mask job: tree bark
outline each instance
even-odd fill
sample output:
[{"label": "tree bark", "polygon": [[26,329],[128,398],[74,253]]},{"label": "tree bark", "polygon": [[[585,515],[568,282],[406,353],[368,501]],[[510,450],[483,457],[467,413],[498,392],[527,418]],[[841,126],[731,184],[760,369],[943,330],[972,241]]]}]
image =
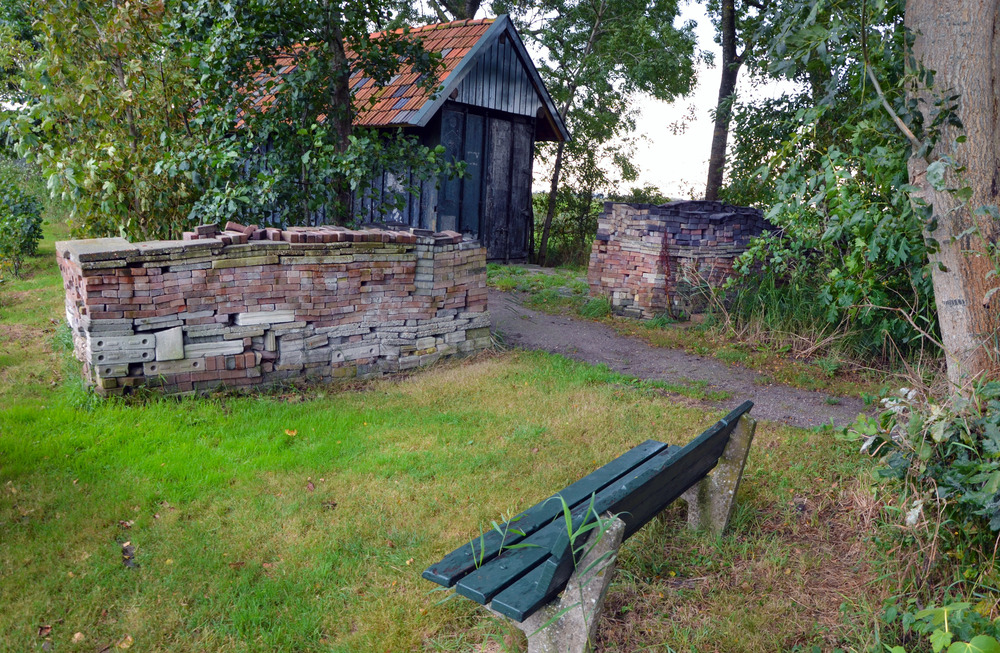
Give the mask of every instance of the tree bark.
[{"label": "tree bark", "polygon": [[[938,242],[940,249],[930,257],[933,287],[950,382],[954,390],[968,392],[972,383],[982,378],[995,379],[1000,375],[997,341],[1000,324],[1000,293],[987,297],[990,290],[1000,284],[998,276],[987,274],[996,268],[989,254],[989,243],[996,243],[1000,232],[998,221],[987,215],[975,215],[976,208],[997,205],[1000,192],[1000,94],[1000,41],[997,37],[1000,0],[953,0],[943,3],[932,0],[908,0],[904,24],[915,37],[913,48],[914,59],[934,73],[934,87],[916,86],[911,92],[911,98],[919,101],[925,125],[930,125],[937,98],[958,95],[957,115],[963,127],[946,126],[929,157],[931,161],[952,157],[956,167],[945,179],[950,188],[969,186],[973,192],[969,202],[962,202],[951,191],[935,189],[927,179],[928,160],[916,155],[909,160],[910,183],[918,189],[910,195],[919,206],[921,200],[931,207],[933,217],[924,234]],[[962,134],[965,142],[955,141]]]},{"label": "tree bark", "polygon": [[714,201],[718,199],[718,193],[722,185],[725,167],[729,128],[738,75],[743,59],[736,51],[736,19],[735,0],[721,0],[721,17],[720,26],[722,34],[722,73],[716,110],[705,195],[705,200]]},{"label": "tree bark", "polygon": [[[326,28],[324,36],[327,42],[329,56],[328,60],[330,85],[330,111],[327,119],[334,132],[337,151],[341,153],[348,151],[353,127],[354,110],[352,105],[349,81],[350,70],[348,58],[346,54],[341,23],[344,19],[338,3],[326,2]],[[337,224],[346,224],[350,217],[350,208],[352,199],[350,186],[339,178],[330,181],[336,200],[336,205],[334,219]]]}]

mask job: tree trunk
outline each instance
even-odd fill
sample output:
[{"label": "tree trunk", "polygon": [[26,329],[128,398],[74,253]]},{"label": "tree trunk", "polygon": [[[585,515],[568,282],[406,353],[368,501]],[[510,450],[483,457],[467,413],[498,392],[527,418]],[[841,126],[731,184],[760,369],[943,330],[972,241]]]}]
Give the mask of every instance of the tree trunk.
[{"label": "tree trunk", "polygon": [[722,73],[716,110],[705,196],[705,200],[714,201],[718,199],[718,193],[722,185],[725,166],[729,127],[738,74],[742,63],[742,58],[736,54],[736,23],[735,0],[722,0],[720,26],[722,34]]},{"label": "tree trunk", "polygon": [[[926,68],[935,72],[933,88],[919,87],[910,92],[924,114],[924,124],[929,126],[936,97],[959,95],[957,115],[964,127],[945,126],[929,158],[936,161],[950,155],[961,172],[946,175],[946,185],[951,188],[969,186],[972,191],[971,201],[963,203],[951,192],[935,189],[927,179],[928,160],[915,155],[909,162],[910,183],[918,189],[910,195],[929,204],[934,215],[925,236],[936,239],[941,249],[930,257],[933,287],[950,382],[955,390],[968,391],[972,382],[981,378],[996,379],[1000,370],[997,341],[1000,307],[1000,292],[986,298],[990,289],[1000,285],[997,275],[986,276],[995,267],[989,255],[989,243],[995,243],[1000,232],[996,219],[975,214],[976,208],[997,205],[1000,192],[1000,82],[1000,42],[995,31],[1000,17],[1000,0],[953,0],[943,3],[932,0],[908,0],[904,24],[915,37],[912,54]],[[964,143],[955,141],[960,134],[965,136]],[[929,231],[935,221],[938,228]]]},{"label": "tree trunk", "polygon": [[[343,19],[339,5],[328,2],[326,6],[327,23],[325,36],[329,50],[330,105],[331,109],[327,118],[328,124],[334,131],[336,148],[339,153],[346,152],[350,145],[350,137],[352,132],[354,112],[352,104],[349,81],[350,71],[341,26]],[[338,224],[346,224],[350,218],[350,210],[352,198],[349,185],[341,178],[336,178],[330,181],[336,200],[334,222]]]},{"label": "tree trunk", "polygon": [[538,264],[543,267],[547,265],[547,249],[551,226],[553,220],[556,207],[558,186],[565,146],[565,142],[560,142],[558,146],[551,179],[550,188],[548,196],[546,214],[543,226],[543,231],[538,251]]}]

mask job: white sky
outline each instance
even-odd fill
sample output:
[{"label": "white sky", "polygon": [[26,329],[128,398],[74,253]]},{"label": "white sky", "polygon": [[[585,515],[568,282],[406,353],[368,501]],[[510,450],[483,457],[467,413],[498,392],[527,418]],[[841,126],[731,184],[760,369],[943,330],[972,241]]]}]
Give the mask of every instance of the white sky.
[{"label": "white sky", "polygon": [[[696,32],[699,46],[702,50],[715,52],[716,65],[712,68],[701,66],[698,71],[698,84],[693,93],[670,104],[647,97],[639,101],[642,114],[637,123],[637,132],[642,138],[635,151],[635,161],[641,173],[634,185],[653,184],[666,195],[677,199],[703,196],[706,181],[713,126],[710,113],[717,103],[720,78],[721,48],[713,42],[714,29],[703,4],[692,2],[683,7],[678,24],[691,20],[698,22]],[[694,120],[688,123],[685,132],[674,135],[669,126],[688,114],[690,106],[694,107]]]}]

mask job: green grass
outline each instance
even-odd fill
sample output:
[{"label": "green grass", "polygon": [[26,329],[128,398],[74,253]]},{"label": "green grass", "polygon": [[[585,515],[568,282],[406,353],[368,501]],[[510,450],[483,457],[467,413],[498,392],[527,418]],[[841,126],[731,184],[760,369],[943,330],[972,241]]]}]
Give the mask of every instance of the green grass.
[{"label": "green grass", "polygon": [[[52,226],[29,278],[0,287],[0,544],[0,650],[21,651],[40,647],[39,626],[50,625],[53,651],[93,651],[131,639],[135,651],[441,651],[498,650],[491,640],[516,648],[523,643],[511,628],[466,599],[447,601],[419,576],[424,568],[480,533],[491,521],[528,507],[649,437],[684,444],[720,417],[665,394],[670,388],[542,353],[491,354],[402,378],[356,385],[277,390],[259,395],[177,399],[98,400],[82,388],[62,330],[62,284],[53,267],[51,238],[65,231]],[[859,646],[868,631],[860,618],[843,619],[840,604],[849,600],[861,614],[874,613],[886,589],[874,576],[868,525],[852,509],[867,496],[857,479],[865,463],[829,433],[762,423],[752,449],[733,527],[725,538],[684,531],[679,505],[627,542],[598,642],[603,649],[767,651],[806,646]],[[124,567],[121,546],[134,545],[137,570]],[[687,392],[708,392],[688,382]]]}]

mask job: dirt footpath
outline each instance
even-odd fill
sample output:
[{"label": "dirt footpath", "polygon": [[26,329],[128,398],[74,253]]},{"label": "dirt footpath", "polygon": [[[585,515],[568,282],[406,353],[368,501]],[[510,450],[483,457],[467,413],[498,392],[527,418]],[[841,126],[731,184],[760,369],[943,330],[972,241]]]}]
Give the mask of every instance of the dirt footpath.
[{"label": "dirt footpath", "polygon": [[621,335],[609,327],[591,321],[542,313],[524,307],[516,294],[491,290],[489,294],[489,309],[492,316],[494,331],[499,332],[507,346],[547,351],[592,364],[605,364],[615,371],[638,378],[677,382],[706,380],[711,390],[729,391],[730,398],[722,402],[706,402],[728,410],[748,399],[754,402],[753,416],[758,419],[782,422],[801,427],[812,427],[832,423],[840,427],[852,423],[865,408],[861,399],[841,398],[839,405],[826,402],[831,395],[779,385],[759,385],[759,373],[739,366],[729,365],[710,357],[702,357],[679,350],[653,347],[641,340]]}]

